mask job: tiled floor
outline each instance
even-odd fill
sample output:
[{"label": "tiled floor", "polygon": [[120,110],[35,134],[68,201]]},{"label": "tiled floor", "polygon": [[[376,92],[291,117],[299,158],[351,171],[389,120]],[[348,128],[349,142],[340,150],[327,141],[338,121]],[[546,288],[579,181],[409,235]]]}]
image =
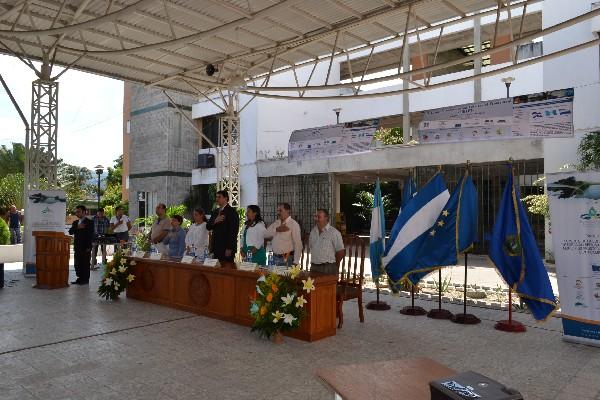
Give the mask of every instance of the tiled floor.
[{"label": "tiled floor", "polygon": [[[506,317],[502,312],[483,309],[471,309],[484,320],[479,326],[462,326],[421,317],[406,317],[396,311],[409,300],[384,296],[393,306],[392,310],[384,312],[367,311],[365,324],[358,323],[356,302],[345,304],[345,324],[335,337],[312,343],[307,343],[287,338],[284,344],[279,346],[258,338],[243,327],[125,298],[117,302],[102,301],[95,293],[96,285],[48,291],[31,289],[32,280],[24,278],[16,271],[9,271],[7,278],[20,279],[13,286],[0,290],[0,399],[331,399],[332,395],[315,376],[314,371],[319,367],[420,356],[429,357],[460,371],[475,370],[520,390],[527,400],[600,399],[600,349],[586,346],[566,343],[561,340],[560,320],[554,318],[540,326],[525,314],[517,314],[518,319],[530,326],[526,334],[509,334],[493,330],[494,321]],[[92,280],[96,283],[99,272],[92,272]],[[428,309],[435,304],[420,302]],[[450,310],[458,311],[458,307],[449,305]]]}]

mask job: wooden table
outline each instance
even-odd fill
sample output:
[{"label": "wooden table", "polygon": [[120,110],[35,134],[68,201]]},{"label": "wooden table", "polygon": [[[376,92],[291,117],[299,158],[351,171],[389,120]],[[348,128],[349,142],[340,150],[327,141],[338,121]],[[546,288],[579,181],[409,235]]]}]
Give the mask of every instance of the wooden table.
[{"label": "wooden table", "polygon": [[335,398],[349,400],[359,399],[384,400],[430,400],[429,381],[452,376],[457,372],[428,358],[416,358],[359,364],[354,364],[318,370],[317,374],[335,393]]},{"label": "wooden table", "polygon": [[[136,278],[127,288],[127,297],[175,308],[218,319],[250,327],[255,322],[249,311],[251,298],[255,293],[256,281],[259,276],[258,272],[237,270],[236,266],[210,267],[199,264],[186,264],[174,261],[132,258],[136,263],[132,268],[132,273]],[[306,341],[313,341],[336,335],[336,276],[316,273],[309,273],[317,289],[304,296],[308,302],[305,306],[308,314],[296,331],[285,334],[289,336]]]}]

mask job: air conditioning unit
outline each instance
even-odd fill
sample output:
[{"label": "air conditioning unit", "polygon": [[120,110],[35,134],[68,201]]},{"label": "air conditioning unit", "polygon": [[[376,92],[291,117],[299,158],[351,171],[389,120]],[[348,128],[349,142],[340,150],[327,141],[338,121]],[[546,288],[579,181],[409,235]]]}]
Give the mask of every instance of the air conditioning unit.
[{"label": "air conditioning unit", "polygon": [[[597,34],[598,35],[600,35],[600,16],[596,16],[591,19],[591,31]],[[592,2],[591,7],[592,11],[597,10],[600,6],[600,1],[596,2]]]},{"label": "air conditioning unit", "polygon": [[215,156],[212,154],[206,153],[208,154],[199,154],[198,157],[197,168],[203,169],[210,168],[214,168],[215,166]]}]

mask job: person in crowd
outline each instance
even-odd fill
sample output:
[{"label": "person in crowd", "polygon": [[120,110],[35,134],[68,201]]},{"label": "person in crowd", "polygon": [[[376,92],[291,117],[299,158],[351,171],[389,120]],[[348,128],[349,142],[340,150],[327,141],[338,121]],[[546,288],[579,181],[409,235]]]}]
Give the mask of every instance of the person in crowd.
[{"label": "person in crowd", "polygon": [[166,206],[164,203],[160,203],[156,206],[155,213],[156,211],[157,218],[152,225],[151,232],[150,236],[152,244],[154,244],[158,252],[162,254],[167,254],[168,250],[167,246],[163,243],[162,243],[164,239],[171,230],[171,221],[166,214]]},{"label": "person in crowd", "polygon": [[86,207],[82,205],[78,205],[76,208],[76,215],[78,220],[74,221],[69,231],[69,234],[74,236],[74,263],[77,280],[70,283],[80,285],[86,285],[89,283],[90,269],[91,251],[94,234],[94,222],[86,216]]},{"label": "person in crowd", "polygon": [[97,259],[98,247],[100,247],[102,256],[102,264],[106,264],[107,262],[106,244],[102,243],[98,243],[99,239],[105,235],[108,231],[109,225],[109,219],[105,216],[103,208],[99,208],[93,218],[94,236],[92,248],[91,269],[94,270],[98,269]]},{"label": "person in crowd", "polygon": [[345,255],[345,248],[341,234],[338,230],[330,225],[329,220],[329,214],[327,210],[321,208],[316,211],[315,218],[316,225],[311,231],[309,237],[311,256],[311,271],[334,275],[338,274],[339,264]]},{"label": "person in crowd", "polygon": [[15,205],[11,205],[7,214],[6,218],[6,222],[8,223],[10,234],[10,244],[20,244],[22,240],[21,235],[21,231],[22,215],[17,209]]},{"label": "person in crowd", "polygon": [[129,239],[129,232],[132,227],[131,221],[128,216],[124,214],[124,210],[122,206],[117,206],[115,210],[115,215],[111,218],[110,223],[110,230],[115,234],[116,238],[119,242],[127,242]]},{"label": "person in crowd", "polygon": [[185,239],[186,235],[185,232],[181,226],[183,222],[183,217],[179,215],[173,215],[170,221],[171,225],[171,229],[165,237],[162,242],[164,245],[168,245],[168,255],[171,257],[175,257],[180,258],[184,255],[185,249]]},{"label": "person in crowd", "polygon": [[194,248],[197,254],[205,252],[203,251],[209,247],[209,234],[206,225],[206,216],[204,210],[201,208],[196,208],[193,213],[193,221],[188,230],[185,240],[186,250],[188,251]]},{"label": "person in crowd", "polygon": [[242,245],[241,252],[242,258],[258,264],[259,265],[266,265],[266,253],[264,245],[265,237],[267,233],[266,227],[262,218],[260,208],[256,205],[251,205],[247,207],[246,214],[247,219],[245,223],[245,226],[242,237]]},{"label": "person in crowd", "polygon": [[215,257],[220,261],[233,262],[237,246],[237,241],[239,229],[239,217],[237,211],[229,205],[229,196],[228,192],[224,190],[219,190],[216,195],[216,201],[219,208],[213,211],[210,219],[206,226],[209,231],[212,231],[212,251]]},{"label": "person in crowd", "polygon": [[291,206],[287,203],[279,203],[277,210],[278,219],[270,225],[267,231],[267,237],[272,239],[272,245],[274,264],[280,266],[298,264],[300,259],[303,248],[300,226],[295,220],[291,218]]}]

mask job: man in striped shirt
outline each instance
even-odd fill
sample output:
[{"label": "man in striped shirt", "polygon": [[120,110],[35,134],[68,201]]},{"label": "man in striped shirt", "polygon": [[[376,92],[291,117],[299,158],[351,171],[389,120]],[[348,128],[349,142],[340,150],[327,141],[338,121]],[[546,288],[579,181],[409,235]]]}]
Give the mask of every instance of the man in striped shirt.
[{"label": "man in striped shirt", "polygon": [[320,272],[333,275],[338,273],[338,268],[339,264],[345,255],[345,248],[342,237],[340,232],[329,224],[329,214],[327,210],[323,209],[318,209],[315,216],[316,225],[312,230],[309,237],[311,256],[311,271]]}]

